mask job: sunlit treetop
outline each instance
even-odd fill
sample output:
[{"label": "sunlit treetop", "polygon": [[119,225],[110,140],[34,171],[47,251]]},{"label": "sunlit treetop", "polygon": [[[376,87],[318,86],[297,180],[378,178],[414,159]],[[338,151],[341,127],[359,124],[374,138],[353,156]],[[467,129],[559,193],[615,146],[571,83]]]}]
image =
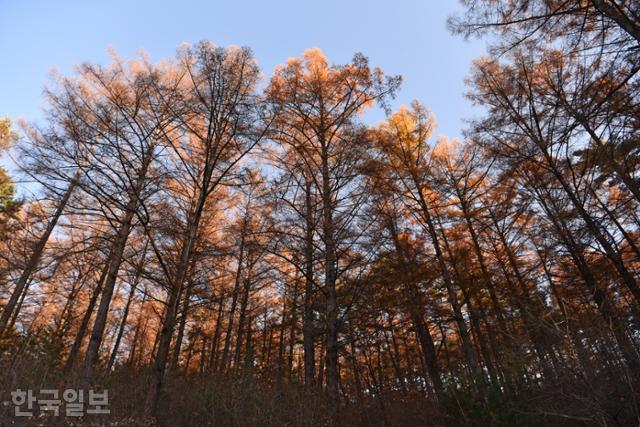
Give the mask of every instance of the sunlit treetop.
[{"label": "sunlit treetop", "polygon": [[[313,124],[317,128],[329,129],[340,125],[369,108],[377,101],[383,103],[386,98],[394,95],[401,81],[399,76],[390,77],[385,75],[380,68],[371,68],[367,58],[361,54],[355,54],[350,64],[338,66],[330,64],[320,48],[306,49],[300,58],[290,58],[287,63],[276,68],[266,92],[267,98],[277,103],[286,111],[294,108],[307,110],[315,114],[317,122]],[[301,117],[297,118],[310,121],[311,116]]]},{"label": "sunlit treetop", "polygon": [[417,101],[413,101],[410,108],[403,105],[384,122],[378,126],[378,142],[380,146],[388,155],[390,161],[404,163],[408,166],[424,161],[431,148],[430,141],[436,126],[435,115],[427,108]]}]

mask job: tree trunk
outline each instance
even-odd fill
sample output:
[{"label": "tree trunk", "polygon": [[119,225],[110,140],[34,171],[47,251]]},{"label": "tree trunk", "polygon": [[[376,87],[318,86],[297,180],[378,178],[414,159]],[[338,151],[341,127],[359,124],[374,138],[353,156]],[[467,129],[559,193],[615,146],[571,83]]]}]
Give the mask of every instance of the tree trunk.
[{"label": "tree trunk", "polygon": [[304,373],[304,379],[305,389],[308,394],[311,391],[315,382],[315,353],[314,340],[315,336],[313,312],[314,277],[313,264],[314,249],[313,244],[313,208],[311,198],[311,180],[307,179],[306,182],[305,205],[305,246],[304,250],[305,262],[305,279],[304,302],[303,329]]},{"label": "tree trunk", "polygon": [[437,261],[441,271],[443,281],[448,294],[450,304],[453,310],[454,318],[458,328],[458,332],[461,340],[463,353],[468,364],[472,372],[477,372],[477,362],[469,336],[469,334],[462,312],[455,289],[452,282],[440,245],[435,226],[430,213],[425,199],[420,181],[414,175],[414,179],[424,220],[427,225],[429,233]]},{"label": "tree trunk", "polygon": [[190,303],[191,295],[193,287],[193,284],[190,279],[187,284],[186,290],[183,301],[181,316],[175,343],[169,369],[172,371],[177,371],[182,343],[184,337],[184,333],[186,325]]},{"label": "tree trunk", "polygon": [[241,296],[239,316],[238,325],[236,335],[237,344],[235,349],[234,362],[236,366],[240,366],[241,362],[242,362],[241,357],[242,350],[241,349],[242,343],[244,339],[244,329],[246,325],[246,318],[250,292],[251,288],[251,278],[252,274],[251,267],[244,281],[243,291]]},{"label": "tree trunk", "polygon": [[109,257],[108,271],[104,285],[101,293],[100,300],[88,346],[85,355],[83,372],[81,381],[84,388],[88,388],[92,379],[94,369],[99,357],[99,351],[107,321],[108,313],[118,273],[122,260],[126,243],[130,233],[134,213],[133,209],[137,206],[137,199],[132,198],[127,207],[127,211],[120,225],[117,237]]},{"label": "tree trunk", "polygon": [[216,368],[218,352],[218,346],[222,327],[221,323],[222,319],[224,304],[224,299],[221,294],[219,301],[216,319],[216,323],[213,337],[212,338],[211,350],[208,368],[209,372],[216,372]]},{"label": "tree trunk", "polygon": [[173,333],[175,326],[179,298],[189,271],[192,250],[195,245],[200,222],[207,198],[207,190],[210,186],[210,173],[205,170],[205,178],[193,211],[188,217],[185,238],[173,279],[169,278],[169,298],[162,321],[162,325],[158,335],[158,349],[153,364],[150,384],[145,401],[144,410],[144,415],[149,418],[154,418],[163,382]]},{"label": "tree trunk", "polygon": [[337,272],[336,248],[334,238],[333,205],[329,172],[328,155],[326,146],[323,142],[322,163],[322,195],[323,217],[323,234],[325,245],[325,281],[324,292],[326,296],[326,370],[328,405],[330,426],[337,426],[339,413],[339,381],[338,358],[338,334],[339,330],[338,305],[336,288]]},{"label": "tree trunk", "polygon": [[640,368],[640,360],[633,344],[627,334],[625,324],[617,319],[612,304],[606,290],[598,284],[587,262],[561,216],[556,214],[557,210],[549,206],[544,198],[539,197],[539,201],[547,213],[547,215],[554,225],[563,243],[568,250],[582,278],[590,291],[598,309],[615,338],[624,358],[632,372],[637,372]]},{"label": "tree trunk", "polygon": [[108,257],[107,259],[100,276],[96,283],[96,286],[92,294],[86,309],[71,349],[62,372],[69,373],[74,366],[88,328],[90,320],[98,298],[100,294],[108,273],[110,263],[110,259]]},{"label": "tree trunk", "polygon": [[67,203],[78,184],[79,174],[77,174],[71,181],[67,189],[58,203],[57,207],[44,232],[35,245],[27,263],[19,278],[13,291],[0,317],[0,339],[4,335],[6,327],[17,304],[23,294],[29,279],[37,267],[48,240],[56,225],[62,215]]},{"label": "tree trunk", "polygon": [[226,369],[230,350],[235,315],[242,278],[245,248],[245,230],[243,226],[237,262],[237,265],[231,304],[224,343],[221,359],[219,366],[219,372],[224,373]]},{"label": "tree trunk", "polygon": [[130,290],[123,312],[122,317],[114,345],[107,366],[107,372],[111,371],[116,359],[120,343],[123,336],[126,325],[131,304],[135,296],[135,294],[142,272],[144,259],[146,252],[146,245],[141,259],[136,267],[135,276],[132,284]]}]

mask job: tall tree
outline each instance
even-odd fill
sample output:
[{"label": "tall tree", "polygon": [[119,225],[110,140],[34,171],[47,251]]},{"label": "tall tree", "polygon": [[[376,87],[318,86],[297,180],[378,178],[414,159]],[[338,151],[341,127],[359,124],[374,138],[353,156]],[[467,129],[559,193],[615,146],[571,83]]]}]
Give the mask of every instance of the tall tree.
[{"label": "tall tree", "polygon": [[183,235],[174,272],[168,272],[169,294],[158,337],[158,348],[154,363],[152,378],[146,400],[144,413],[148,416],[154,416],[166,367],[172,335],[174,330],[179,297],[185,281],[200,223],[207,202],[215,191],[232,180],[236,166],[262,139],[264,131],[256,127],[260,112],[260,105],[255,91],[259,78],[259,70],[250,50],[246,48],[220,48],[204,41],[193,48],[186,48],[179,54],[178,69],[188,78],[179,92],[170,95],[179,101],[179,125],[183,136],[178,139],[169,138],[176,167],[180,172],[182,190],[189,195],[183,209]]},{"label": "tall tree", "polygon": [[358,178],[357,167],[365,147],[366,135],[357,120],[362,111],[376,101],[383,101],[394,93],[400,82],[399,78],[384,77],[382,70],[370,68],[367,58],[359,54],[355,55],[351,63],[343,66],[331,66],[320,50],[312,49],[304,52],[300,59],[291,59],[284,65],[277,68],[266,91],[267,100],[271,103],[275,118],[273,139],[302,157],[304,163],[303,170],[318,191],[321,207],[320,237],[323,243],[324,284],[321,288],[325,299],[327,389],[331,423],[336,426],[338,419],[339,397],[339,352],[340,308],[338,302],[338,282],[345,269],[339,265],[344,262],[346,235],[358,211],[364,196],[357,187]]}]

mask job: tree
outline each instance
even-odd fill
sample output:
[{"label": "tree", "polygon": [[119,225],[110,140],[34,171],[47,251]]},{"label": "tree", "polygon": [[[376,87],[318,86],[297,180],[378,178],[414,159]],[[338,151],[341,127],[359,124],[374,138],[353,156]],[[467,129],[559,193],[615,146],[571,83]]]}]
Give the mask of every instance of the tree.
[{"label": "tree", "polygon": [[272,107],[274,118],[273,139],[301,158],[303,176],[312,182],[320,199],[320,221],[319,234],[322,242],[323,266],[323,284],[321,288],[326,304],[325,320],[326,334],[327,392],[332,423],[337,425],[339,401],[339,375],[338,368],[340,317],[341,309],[338,305],[338,285],[341,277],[347,269],[340,266],[345,264],[346,244],[349,240],[348,234],[364,196],[358,189],[358,164],[366,144],[366,134],[357,121],[358,115],[376,101],[383,101],[394,93],[400,82],[399,78],[384,77],[382,70],[370,68],[366,57],[356,53],[351,64],[332,67],[319,49],[311,49],[304,52],[301,59],[291,59],[284,65],[277,68],[266,91],[266,96]]},{"label": "tree", "polygon": [[[11,212],[0,243],[0,294],[4,332],[0,345],[0,388],[109,386],[112,415],[87,422],[248,425],[616,424],[633,425],[638,418],[640,228],[638,180],[638,89],[634,4],[621,1],[469,1],[468,31],[498,30],[492,46],[503,54],[476,60],[470,80],[470,98],[483,112],[469,123],[463,140],[435,137],[435,116],[418,101],[391,114],[387,106],[401,79],[386,76],[359,53],[347,65],[332,65],[319,49],[311,49],[279,66],[262,89],[259,68],[249,48],[218,47],[208,42],[179,48],[175,57],[162,61],[112,59],[111,65],[82,64],[71,77],[58,76],[46,94],[49,106],[42,123],[23,125],[23,137],[15,142],[19,167],[40,189]],[[363,114],[377,102],[388,115],[380,124],[367,126]],[[9,135],[8,122],[3,120],[0,134]]]},{"label": "tree", "polygon": [[186,48],[180,54],[178,68],[186,78],[182,91],[171,94],[172,98],[179,99],[179,118],[179,126],[183,136],[177,139],[169,138],[177,169],[184,180],[183,188],[189,196],[183,212],[184,233],[174,273],[165,271],[169,285],[169,295],[158,338],[158,348],[154,363],[153,374],[145,405],[145,415],[154,416],[169,353],[169,348],[175,324],[179,295],[184,285],[194,245],[207,202],[213,193],[231,180],[236,166],[260,141],[265,133],[254,125],[259,118],[260,106],[255,92],[259,77],[259,70],[249,49],[232,47],[227,49],[214,46],[206,41],[193,48]]},{"label": "tree", "polygon": [[437,193],[430,190],[428,182],[431,162],[429,142],[434,126],[434,119],[424,107],[415,101],[411,110],[403,108],[389,118],[388,122],[382,125],[377,137],[377,146],[381,153],[384,166],[392,175],[391,184],[397,193],[404,195],[404,201],[420,218],[420,223],[430,239],[444,286],[447,292],[457,327],[466,361],[472,373],[477,367],[477,361],[471,345],[470,337],[456,289],[453,282],[438,233],[433,205],[439,203]]}]

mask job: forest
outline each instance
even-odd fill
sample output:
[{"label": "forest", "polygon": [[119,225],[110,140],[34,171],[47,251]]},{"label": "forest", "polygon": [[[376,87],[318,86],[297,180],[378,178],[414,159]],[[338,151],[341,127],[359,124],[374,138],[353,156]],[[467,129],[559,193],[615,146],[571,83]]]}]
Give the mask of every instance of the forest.
[{"label": "forest", "polygon": [[[482,38],[490,49],[470,66],[466,95],[480,113],[468,118],[463,136],[435,136],[436,118],[423,100],[391,109],[403,79],[377,68],[360,52],[348,64],[333,64],[319,48],[309,48],[265,76],[249,47],[219,46],[207,40],[177,47],[175,56],[153,63],[145,54],[126,60],[114,52],[110,64],[82,63],[70,75],[56,74],[44,91],[45,116],[40,122],[0,119],[0,148],[15,158],[20,170],[0,170],[0,402],[1,425],[334,426],[538,426],[639,426],[640,422],[640,4],[636,0],[463,0],[464,13],[449,17],[450,37]],[[65,418],[41,406],[26,418],[15,418],[14,390],[108,390],[108,413]],[[38,187],[37,198],[20,197],[18,180]],[[371,125],[364,116],[379,108],[385,119]]]}]

